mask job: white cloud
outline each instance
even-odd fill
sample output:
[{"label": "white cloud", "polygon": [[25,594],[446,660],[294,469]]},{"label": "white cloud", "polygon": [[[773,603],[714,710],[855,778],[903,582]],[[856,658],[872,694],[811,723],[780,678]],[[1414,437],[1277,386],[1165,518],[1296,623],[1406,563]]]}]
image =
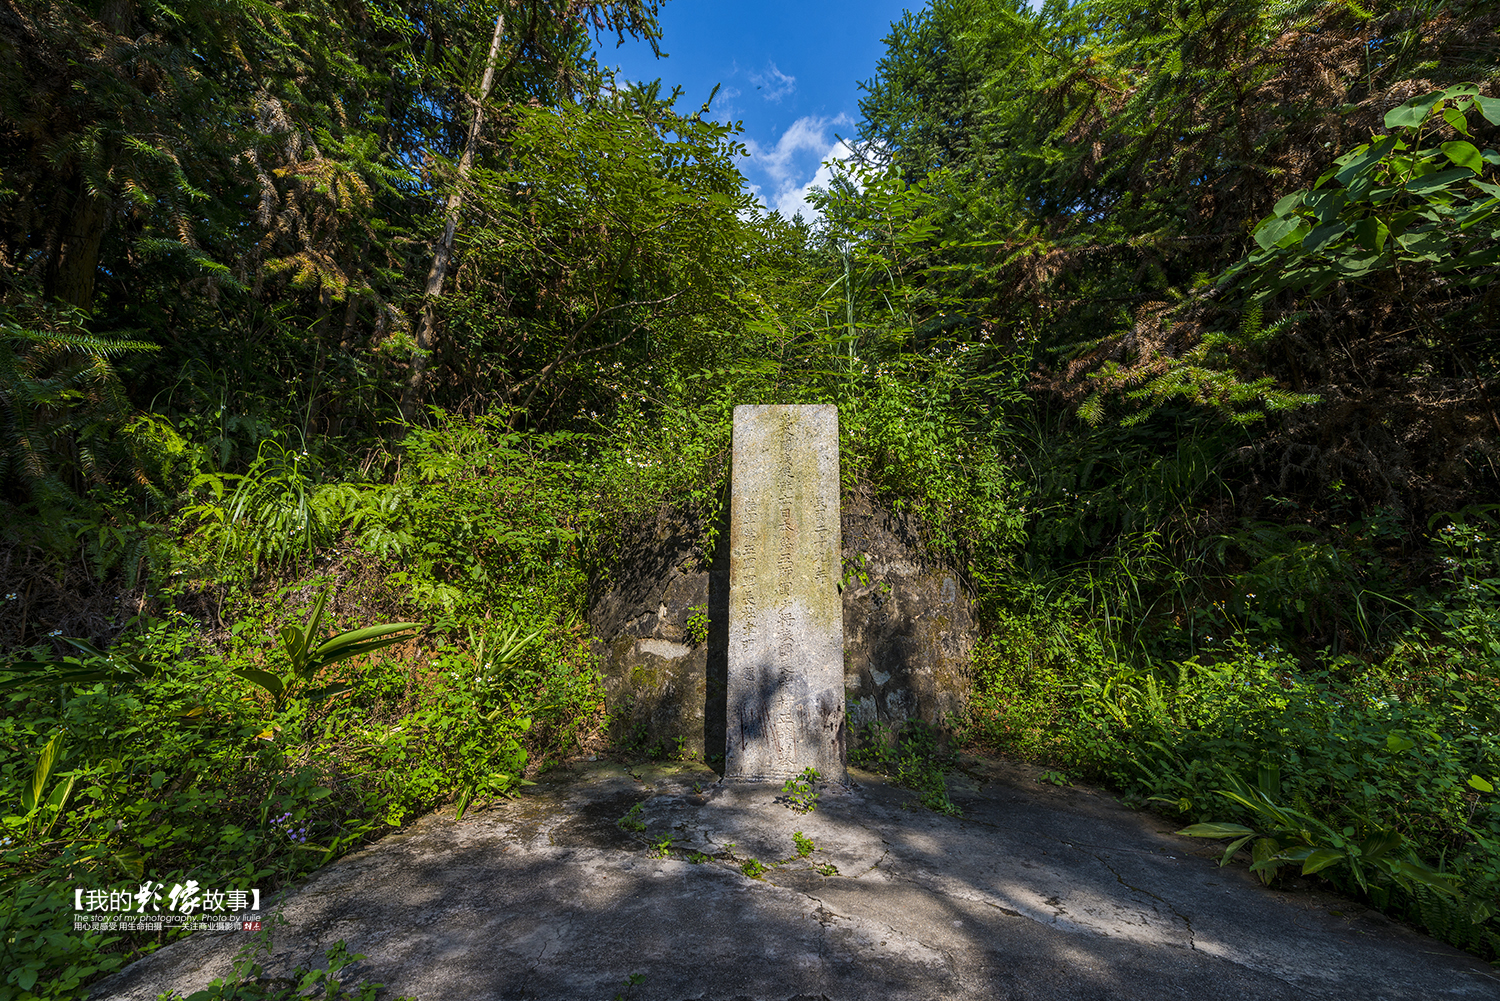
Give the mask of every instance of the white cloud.
[{"label": "white cloud", "polygon": [[850,116],[842,114],[834,118],[804,117],[794,122],[782,135],[774,147],[763,147],[752,139],[744,141],[750,155],[744,166],[747,172],[762,176],[765,183],[750,183],[750,192],[771,210],[779,211],[788,219],[801,212],[808,221],[816,220],[818,213],[806,201],[813,186],[827,187],[833,176],[827,162],[847,160],[853,153],[847,142],[832,135],[835,127],[854,125]]},{"label": "white cloud", "polygon": [[838,140],[826,152],[812,178],[800,187],[784,187],[777,192],[773,207],[789,219],[800,213],[811,222],[820,217],[820,213],[808,203],[807,198],[813,187],[827,188],[834,175],[828,161],[845,161],[854,153],[843,140]]},{"label": "white cloud", "polygon": [[778,186],[793,177],[798,171],[799,162],[807,160],[806,153],[824,151],[830,148],[829,129],[834,126],[853,123],[845,114],[835,119],[808,116],[797,119],[781,136],[774,147],[766,148],[753,139],[747,139],[746,144],[754,165],[765,172]]},{"label": "white cloud", "polygon": [[779,103],[783,97],[790,95],[795,89],[795,77],[785,74],[772,62],[768,62],[766,72],[749,74],[749,80],[760,90],[765,91],[762,95],[766,100]]}]

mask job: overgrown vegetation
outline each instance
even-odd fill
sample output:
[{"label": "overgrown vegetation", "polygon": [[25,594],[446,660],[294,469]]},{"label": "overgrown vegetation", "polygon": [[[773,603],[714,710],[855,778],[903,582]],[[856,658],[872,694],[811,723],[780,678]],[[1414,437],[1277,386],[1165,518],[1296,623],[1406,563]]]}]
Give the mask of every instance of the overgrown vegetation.
[{"label": "overgrown vegetation", "polygon": [[962,816],[962,810],[953,803],[949,795],[946,776],[955,766],[953,755],[939,746],[938,734],[918,720],[909,720],[899,727],[870,722],[861,736],[860,747],[849,755],[851,763],[889,775],[900,784],[917,791],[919,804],[936,812],[952,816]]},{"label": "overgrown vegetation", "polygon": [[[581,616],[589,583],[608,574],[632,521],[670,498],[715,523],[736,403],[837,403],[845,481],[919,515],[931,544],[968,572],[985,624],[970,715],[950,723],[968,746],[1043,759],[1198,825],[1235,825],[1263,878],[1305,870],[1489,959],[1500,954],[1500,519],[1496,405],[1500,182],[1500,12],[1484,2],[1143,4],[1132,0],[935,0],[894,27],[863,104],[861,159],[834,175],[816,224],[761,214],[743,192],[733,131],[655,88],[620,85],[589,54],[598,35],[656,36],[654,3],[571,1],[417,9],[403,4],[31,4],[0,4],[0,558],[0,780],[6,800],[0,998],[64,998],[168,936],[68,931],[66,887],[186,882],[268,892],[445,800],[473,810],[564,756],[600,748],[608,723]],[[946,810],[937,744],[915,731],[867,753]],[[314,656],[327,636],[388,623],[421,627],[362,637]]]}]

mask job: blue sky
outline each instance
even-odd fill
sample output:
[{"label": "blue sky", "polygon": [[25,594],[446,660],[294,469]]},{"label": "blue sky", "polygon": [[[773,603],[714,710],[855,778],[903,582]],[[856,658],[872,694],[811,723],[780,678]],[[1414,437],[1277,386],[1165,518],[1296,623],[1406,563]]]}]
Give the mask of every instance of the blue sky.
[{"label": "blue sky", "polygon": [[692,111],[702,104],[716,83],[723,84],[711,110],[717,119],[744,123],[741,137],[752,154],[741,166],[753,192],[770,208],[813,216],[804,203],[809,185],[826,183],[828,174],[821,162],[845,153],[837,138],[854,139],[859,118],[857,82],[872,78],[892,22],[900,20],[906,7],[920,9],[923,0],[812,0],[739,3],[722,0],[667,0],[661,11],[663,59],[654,59],[648,44],[629,42],[617,49],[611,40],[600,46],[600,63],[619,67],[625,80],[662,80],[665,93],[680,85],[684,91],[678,110]]}]

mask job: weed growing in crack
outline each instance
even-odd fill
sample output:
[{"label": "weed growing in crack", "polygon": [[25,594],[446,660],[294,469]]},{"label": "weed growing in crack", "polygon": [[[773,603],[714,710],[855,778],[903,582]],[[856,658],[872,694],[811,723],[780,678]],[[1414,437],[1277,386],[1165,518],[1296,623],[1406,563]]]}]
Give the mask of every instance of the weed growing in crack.
[{"label": "weed growing in crack", "polygon": [[786,780],[782,790],[784,796],[782,800],[789,808],[799,812],[807,813],[815,809],[820,794],[814,789],[815,783],[821,780],[821,775],[814,767],[808,767],[800,775]]},{"label": "weed growing in crack", "polygon": [[645,975],[640,973],[633,973],[628,975],[622,983],[622,990],[615,995],[613,1001],[626,1001],[635,995],[635,988],[645,981]]},{"label": "weed growing in crack", "polygon": [[794,831],[792,837],[799,857],[805,858],[812,854],[816,849],[814,842],[800,831]]},{"label": "weed growing in crack", "polygon": [[[366,958],[363,954],[350,952],[342,939],[325,951],[326,970],[299,966],[285,979],[263,977],[262,960],[269,960],[273,952],[272,929],[286,920],[277,913],[265,923],[261,932],[242,948],[233,961],[230,975],[214,979],[207,988],[191,995],[189,1001],[288,1001],[320,995],[324,1001],[374,1001],[383,985],[363,981],[347,986],[340,974],[344,969]],[[182,1001],[182,996],[172,992],[160,996],[167,1001]],[[395,1001],[415,1001],[407,996],[401,996]]]},{"label": "weed growing in crack", "polygon": [[646,829],[646,825],[640,818],[644,803],[636,803],[631,809],[616,822],[617,827],[623,831],[637,833],[643,833]]},{"label": "weed growing in crack", "polygon": [[936,812],[951,816],[962,816],[962,811],[949,799],[944,773],[954,766],[953,757],[940,749],[935,730],[917,721],[909,721],[898,730],[873,723],[869,724],[861,741],[861,747],[850,755],[851,761],[891,776],[899,784],[915,790],[922,805]]}]

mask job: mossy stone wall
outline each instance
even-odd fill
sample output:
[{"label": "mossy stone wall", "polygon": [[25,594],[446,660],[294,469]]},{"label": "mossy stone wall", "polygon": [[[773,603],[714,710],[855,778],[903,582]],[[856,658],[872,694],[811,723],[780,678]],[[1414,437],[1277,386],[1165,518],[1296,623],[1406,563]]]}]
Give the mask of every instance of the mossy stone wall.
[{"label": "mossy stone wall", "polygon": [[[666,757],[692,757],[721,767],[725,741],[728,565],[727,526],[720,526],[718,552],[704,553],[702,524],[676,510],[668,509],[634,527],[608,580],[596,581],[588,612],[612,718],[612,738],[633,749]],[[913,718],[942,729],[946,718],[963,712],[970,689],[970,658],[976,635],[972,603],[960,572],[925,549],[916,519],[891,512],[864,489],[842,499],[844,675],[850,746],[856,748],[871,726],[898,726]],[[697,607],[710,616],[707,637],[691,636],[689,621]]]}]

